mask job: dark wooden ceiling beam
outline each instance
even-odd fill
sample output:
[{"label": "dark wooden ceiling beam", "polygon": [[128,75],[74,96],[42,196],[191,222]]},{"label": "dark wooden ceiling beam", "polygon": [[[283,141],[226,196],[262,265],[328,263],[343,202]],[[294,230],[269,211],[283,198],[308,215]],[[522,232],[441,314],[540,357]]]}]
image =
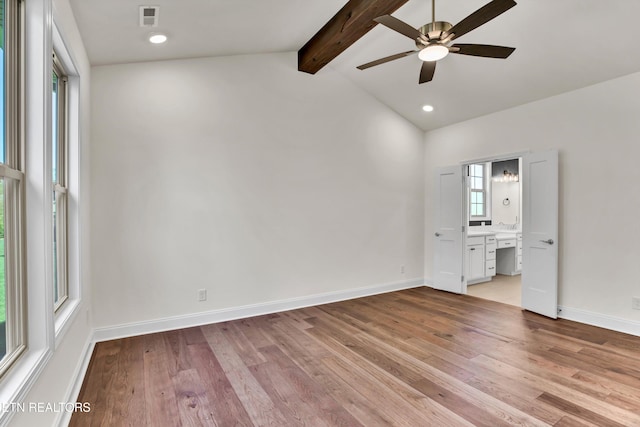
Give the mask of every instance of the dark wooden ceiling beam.
[{"label": "dark wooden ceiling beam", "polygon": [[298,52],[298,71],[314,74],[372,29],[377,23],[372,20],[379,16],[393,13],[409,0],[349,0],[347,4],[322,27]]}]

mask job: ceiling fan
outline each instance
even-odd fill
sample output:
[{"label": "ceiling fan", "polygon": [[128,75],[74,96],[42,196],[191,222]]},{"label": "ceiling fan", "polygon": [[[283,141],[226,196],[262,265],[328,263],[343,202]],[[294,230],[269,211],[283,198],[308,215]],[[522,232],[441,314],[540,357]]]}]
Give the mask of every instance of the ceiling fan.
[{"label": "ceiling fan", "polygon": [[432,0],[432,22],[417,29],[402,21],[390,15],[383,15],[373,20],[389,28],[414,40],[416,45],[417,49],[388,56],[356,67],[361,70],[418,53],[418,57],[423,61],[420,72],[419,84],[431,81],[435,72],[436,62],[451,53],[484,57],[506,59],[516,48],[500,46],[479,44],[449,44],[455,39],[471,31],[493,19],[518,4],[513,0],[494,0],[474,12],[455,25],[442,21],[435,21],[435,0]]}]

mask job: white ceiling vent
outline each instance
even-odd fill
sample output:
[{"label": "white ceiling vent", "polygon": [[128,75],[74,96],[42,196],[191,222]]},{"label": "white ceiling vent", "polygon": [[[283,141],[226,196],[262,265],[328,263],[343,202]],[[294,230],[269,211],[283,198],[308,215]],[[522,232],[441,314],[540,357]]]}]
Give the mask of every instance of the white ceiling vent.
[{"label": "white ceiling vent", "polygon": [[140,6],[140,27],[157,27],[158,25],[159,10],[159,6]]}]

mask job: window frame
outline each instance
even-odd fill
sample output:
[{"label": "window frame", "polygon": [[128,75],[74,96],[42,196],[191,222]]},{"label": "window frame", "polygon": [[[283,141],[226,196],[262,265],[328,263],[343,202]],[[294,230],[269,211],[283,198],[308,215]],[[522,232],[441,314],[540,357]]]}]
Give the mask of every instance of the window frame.
[{"label": "window frame", "polygon": [[[468,193],[468,209],[469,221],[489,221],[491,218],[490,206],[491,206],[490,200],[491,196],[491,180],[489,175],[490,163],[482,162],[468,164],[467,171]],[[472,195],[475,193],[481,193],[483,196],[483,203],[482,203],[484,215],[472,215],[472,205],[478,205],[478,203],[472,203]],[[482,189],[473,189],[473,178],[480,178],[472,173],[473,166],[482,166]]]},{"label": "window frame", "polygon": [[[16,171],[14,162],[8,167],[0,165],[2,172],[20,180],[21,184],[13,193],[21,202],[17,210],[21,224],[15,226],[21,265],[13,269],[22,281],[21,296],[24,302],[22,338],[25,346],[7,366],[0,378],[0,402],[21,402],[40,377],[49,362],[65,340],[66,336],[78,323],[80,315],[87,302],[83,300],[83,284],[88,280],[87,271],[83,267],[86,255],[81,248],[89,243],[79,233],[87,226],[88,214],[80,205],[81,193],[88,198],[87,187],[81,187],[81,175],[86,172],[79,162],[88,160],[86,152],[82,152],[82,138],[87,130],[82,123],[88,123],[88,113],[80,107],[81,103],[89,103],[87,83],[80,74],[89,75],[89,66],[84,57],[76,59],[58,28],[50,2],[46,0],[7,0],[18,6],[19,13],[20,49],[15,52],[19,60],[20,85],[16,89],[16,96],[21,102],[15,106],[19,114],[20,144],[11,156],[20,164]],[[67,142],[68,225],[67,232],[69,297],[66,303],[54,314],[52,275],[52,224],[51,199],[53,194],[51,165],[52,53],[53,47],[60,55],[60,60],[69,76],[67,105],[68,113]],[[0,426],[7,425],[16,412],[0,411]],[[90,324],[90,311],[86,310],[86,323]]]},{"label": "window frame", "polygon": [[5,261],[6,353],[0,361],[0,377],[3,377],[14,363],[27,350],[27,295],[25,275],[25,222],[24,218],[25,182],[23,169],[24,159],[24,2],[20,0],[4,0],[4,80],[4,84],[5,162],[0,164],[0,174],[4,191]]},{"label": "window frame", "polygon": [[68,106],[68,74],[61,63],[55,49],[53,52],[52,71],[58,78],[58,84],[56,114],[52,118],[56,117],[56,135],[51,137],[52,153],[56,151],[56,179],[52,181],[53,198],[52,209],[55,209],[55,216],[53,226],[55,237],[53,241],[53,270],[52,274],[54,286],[54,313],[58,313],[60,309],[69,299],[68,260],[68,171],[68,117],[69,113]]}]

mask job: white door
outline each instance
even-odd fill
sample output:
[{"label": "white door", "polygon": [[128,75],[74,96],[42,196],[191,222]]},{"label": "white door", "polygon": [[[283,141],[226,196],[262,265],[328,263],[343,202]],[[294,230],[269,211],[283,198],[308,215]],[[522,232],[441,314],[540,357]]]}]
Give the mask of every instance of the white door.
[{"label": "white door", "polygon": [[528,154],[523,157],[522,181],[523,185],[523,211],[522,218],[523,246],[522,285],[522,307],[527,310],[553,318],[557,318],[557,305],[558,285],[557,281],[558,267],[558,154],[556,150]]},{"label": "white door", "polygon": [[434,227],[435,233],[433,237],[434,245],[434,279],[433,288],[461,294],[463,290],[463,217],[464,212],[462,166],[452,166],[436,170],[435,184],[434,215],[435,222]]}]

